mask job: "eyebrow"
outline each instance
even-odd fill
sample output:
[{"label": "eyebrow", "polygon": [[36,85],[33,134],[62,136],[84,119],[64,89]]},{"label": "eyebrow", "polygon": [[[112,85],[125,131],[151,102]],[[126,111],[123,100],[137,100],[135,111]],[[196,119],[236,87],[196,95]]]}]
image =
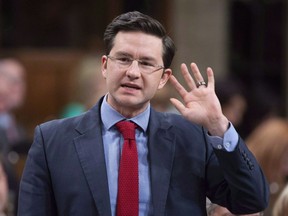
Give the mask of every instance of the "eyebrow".
[{"label": "eyebrow", "polygon": [[[116,52],[115,55],[116,56],[124,56],[126,57],[133,58],[133,55],[127,52],[123,51],[118,51],[120,52]],[[139,60],[144,60],[157,62],[155,58],[147,56],[142,56],[144,57],[140,57]]]},{"label": "eyebrow", "polygon": [[132,55],[127,52],[121,51],[120,52],[116,52],[115,55],[115,56],[119,56],[132,57]]}]

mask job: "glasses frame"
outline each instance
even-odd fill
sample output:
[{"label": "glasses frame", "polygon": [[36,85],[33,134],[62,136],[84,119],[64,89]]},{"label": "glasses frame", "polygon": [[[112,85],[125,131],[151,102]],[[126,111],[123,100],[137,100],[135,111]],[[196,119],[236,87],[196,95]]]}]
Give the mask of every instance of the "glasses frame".
[{"label": "glasses frame", "polygon": [[[156,65],[152,64],[149,66],[156,68],[150,72],[144,72],[144,74],[151,74],[157,71],[162,69],[165,70],[165,67],[161,65]],[[127,63],[127,69],[131,66],[134,61],[137,61],[138,65],[139,70],[140,69],[139,64],[140,62],[140,64],[144,62],[144,61],[141,60],[128,57],[125,58],[130,59],[128,60],[132,62],[128,65]],[[115,57],[110,55],[106,55],[107,58],[115,62],[116,61],[121,59],[122,58],[124,57]],[[121,64],[120,62],[119,64]],[[124,66],[123,64],[122,66]]]}]

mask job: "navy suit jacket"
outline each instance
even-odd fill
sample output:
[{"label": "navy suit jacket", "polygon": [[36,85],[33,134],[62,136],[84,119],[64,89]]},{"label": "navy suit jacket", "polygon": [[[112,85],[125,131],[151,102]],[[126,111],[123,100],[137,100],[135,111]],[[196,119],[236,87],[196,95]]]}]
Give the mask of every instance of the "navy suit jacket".
[{"label": "navy suit jacket", "polygon": [[[170,216],[206,215],[206,195],[214,202],[226,206],[234,213],[246,213],[262,211],[268,204],[268,187],[264,176],[255,159],[240,138],[236,150],[230,153],[222,150],[214,150],[206,139],[206,131],[202,128],[185,120],[182,116],[175,114],[160,113],[151,109],[148,131],[149,138],[148,142],[152,197],[155,216],[172,215]],[[36,127],[34,141],[29,151],[20,186],[18,216],[63,216],[67,215],[92,216],[111,216],[108,184],[101,131],[100,100],[94,107],[82,115],[71,118],[51,121],[40,125]]]}]

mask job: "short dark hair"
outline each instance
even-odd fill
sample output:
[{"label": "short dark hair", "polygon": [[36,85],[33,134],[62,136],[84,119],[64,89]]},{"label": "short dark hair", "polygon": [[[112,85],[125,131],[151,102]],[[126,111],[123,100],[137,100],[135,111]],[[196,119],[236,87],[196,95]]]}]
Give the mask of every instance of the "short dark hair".
[{"label": "short dark hair", "polygon": [[164,67],[167,68],[171,65],[175,52],[175,46],[173,41],[167,34],[165,29],[162,24],[158,21],[147,15],[141,13],[137,11],[129,12],[120,15],[113,20],[107,27],[104,33],[104,40],[106,52],[107,56],[109,54],[114,45],[114,39],[118,32],[123,31],[138,31],[153,35],[162,39],[163,51],[162,58],[164,63]]}]

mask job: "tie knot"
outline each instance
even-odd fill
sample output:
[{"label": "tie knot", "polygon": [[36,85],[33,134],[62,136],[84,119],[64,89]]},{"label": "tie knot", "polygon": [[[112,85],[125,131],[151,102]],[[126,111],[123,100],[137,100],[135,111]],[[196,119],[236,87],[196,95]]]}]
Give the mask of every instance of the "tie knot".
[{"label": "tie knot", "polygon": [[134,141],[135,137],[135,129],[137,126],[134,122],[126,121],[121,121],[117,123],[116,122],[116,126],[119,131],[122,135],[124,139],[124,140],[131,139],[129,140],[133,139]]}]

